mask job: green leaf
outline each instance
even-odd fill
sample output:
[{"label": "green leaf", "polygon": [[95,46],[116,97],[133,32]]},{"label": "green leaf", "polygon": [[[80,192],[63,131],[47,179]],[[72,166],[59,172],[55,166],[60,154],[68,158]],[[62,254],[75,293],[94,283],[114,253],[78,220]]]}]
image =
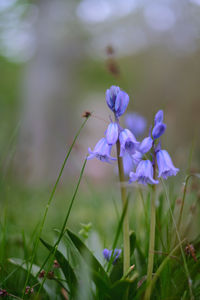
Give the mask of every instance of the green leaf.
[{"label": "green leaf", "polygon": [[105,281],[109,282],[109,279],[107,274],[100,263],[99,262],[87,247],[80,239],[80,238],[73,233],[68,229],[67,228],[67,232],[70,238],[80,253],[83,257],[86,262],[91,269],[99,273]]},{"label": "green leaf", "polygon": [[[61,252],[57,250],[55,253],[55,257],[60,265],[60,266],[62,270],[68,285],[69,285],[70,290],[72,294],[73,295],[74,295],[76,290],[77,284],[77,279],[75,274],[71,266],[68,261]],[[50,251],[54,248],[53,247],[41,238],[40,239],[41,241],[46,248]]]}]

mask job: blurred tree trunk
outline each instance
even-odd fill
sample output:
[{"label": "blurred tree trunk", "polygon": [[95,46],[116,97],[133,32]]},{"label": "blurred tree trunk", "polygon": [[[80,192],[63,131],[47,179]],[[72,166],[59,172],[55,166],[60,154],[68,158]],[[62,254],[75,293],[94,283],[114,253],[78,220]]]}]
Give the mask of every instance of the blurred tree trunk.
[{"label": "blurred tree trunk", "polygon": [[57,0],[37,0],[38,16],[35,25],[35,43],[36,47],[34,56],[25,68],[25,73],[23,85],[23,94],[24,104],[20,140],[17,158],[18,168],[20,174],[31,182],[37,182],[55,179],[71,139],[74,133],[73,128],[77,128],[75,120],[75,99],[78,94],[76,74],[77,66],[83,56],[83,41],[79,24],[75,18],[75,5],[74,1]]}]

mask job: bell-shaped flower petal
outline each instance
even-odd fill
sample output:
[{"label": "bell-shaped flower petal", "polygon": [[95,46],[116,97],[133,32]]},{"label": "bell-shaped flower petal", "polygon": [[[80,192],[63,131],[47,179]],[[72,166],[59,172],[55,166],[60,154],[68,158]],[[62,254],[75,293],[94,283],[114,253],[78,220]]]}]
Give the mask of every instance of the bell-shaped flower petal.
[{"label": "bell-shaped flower petal", "polygon": [[133,170],[135,165],[133,160],[132,155],[131,155],[127,152],[125,152],[123,156],[123,161],[124,173],[127,175],[129,175],[130,171],[132,171]]},{"label": "bell-shaped flower petal", "polygon": [[117,96],[115,104],[115,113],[116,117],[119,117],[125,113],[123,112],[125,112],[129,102],[129,97],[127,93],[123,91],[120,91],[117,95]]},{"label": "bell-shaped flower petal", "polygon": [[90,155],[87,157],[87,161],[88,160],[95,158],[95,157],[101,161],[110,163],[110,161],[115,160],[117,159],[115,158],[114,158],[110,155],[112,146],[107,144],[106,138],[102,138],[96,145],[93,151],[92,152],[91,148],[88,148],[88,151]]},{"label": "bell-shaped flower petal", "polygon": [[154,121],[154,125],[156,125],[158,123],[162,123],[163,121],[164,115],[163,110],[160,110],[156,113]]},{"label": "bell-shaped flower petal", "polygon": [[161,150],[156,153],[156,157],[157,161],[158,169],[159,172],[158,177],[162,177],[165,179],[166,179],[170,176],[176,176],[176,175],[179,170],[179,169],[174,167],[173,163],[169,154],[166,150]]},{"label": "bell-shaped flower petal", "polygon": [[152,135],[154,139],[158,139],[159,137],[163,135],[166,129],[166,124],[162,123],[157,123],[154,127],[152,131]]},{"label": "bell-shaped flower petal", "polygon": [[137,113],[127,113],[125,117],[125,124],[128,129],[137,137],[142,136],[146,128],[147,122],[145,118],[139,114]]},{"label": "bell-shaped flower petal", "polygon": [[115,104],[117,96],[120,91],[120,88],[117,86],[111,86],[110,89],[107,89],[106,94],[106,101],[109,108],[114,112],[115,112]]},{"label": "bell-shaped flower petal", "polygon": [[125,129],[121,131],[119,136],[120,144],[120,156],[122,157],[126,150],[130,155],[134,154],[137,149],[139,145],[139,143],[136,139],[135,137],[130,130],[126,129]]},{"label": "bell-shaped flower petal", "polygon": [[118,127],[117,123],[110,123],[108,126],[108,127],[106,131],[106,139],[108,144],[111,145],[115,144],[117,142],[118,138]]},{"label": "bell-shaped flower petal", "polygon": [[139,151],[143,154],[147,153],[152,147],[153,141],[151,137],[145,137],[147,138],[143,138],[145,139],[141,142],[139,147],[138,150]]},{"label": "bell-shaped flower petal", "polygon": [[159,181],[154,179],[153,176],[153,168],[152,164],[150,160],[141,160],[136,169],[136,172],[130,172],[129,177],[130,175],[130,179],[129,182],[137,181],[140,184],[146,185],[149,184],[158,184],[159,182]]}]

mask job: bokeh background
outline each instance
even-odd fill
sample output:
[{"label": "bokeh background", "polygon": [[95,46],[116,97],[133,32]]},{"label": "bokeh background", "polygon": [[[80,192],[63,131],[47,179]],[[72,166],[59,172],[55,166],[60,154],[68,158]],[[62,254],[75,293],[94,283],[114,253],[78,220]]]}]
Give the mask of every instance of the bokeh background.
[{"label": "bokeh background", "polygon": [[[129,112],[134,111],[143,115],[147,120],[147,135],[155,113],[159,109],[164,109],[167,128],[162,145],[171,153],[175,165],[181,169],[179,177],[180,185],[189,167],[198,171],[200,160],[199,152],[200,108],[200,0],[192,0],[48,0],[29,1],[23,0],[0,0],[0,143],[1,207],[15,242],[22,231],[32,231],[40,219],[67,150],[83,120],[81,116],[85,110],[93,111],[93,116],[88,121],[73,151],[49,213],[46,229],[47,233],[62,222],[88,147],[93,147],[103,135],[110,112],[105,103],[105,91],[112,85],[118,85],[130,94]],[[79,229],[81,222],[92,222],[103,233],[113,228],[112,215],[114,211],[113,198],[120,203],[116,181],[116,166],[108,166],[95,160],[88,162],[84,179],[69,224]],[[114,74],[110,71],[114,62]]]}]

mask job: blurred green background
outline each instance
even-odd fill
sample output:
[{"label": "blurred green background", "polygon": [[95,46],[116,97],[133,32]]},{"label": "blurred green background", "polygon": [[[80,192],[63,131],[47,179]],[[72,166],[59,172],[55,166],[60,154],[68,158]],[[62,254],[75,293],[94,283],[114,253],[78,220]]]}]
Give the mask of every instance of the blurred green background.
[{"label": "blurred green background", "polygon": [[[6,228],[10,239],[6,241],[8,257],[19,249],[22,232],[29,233],[33,232],[42,215],[53,185],[56,179],[66,152],[82,121],[81,115],[86,110],[92,111],[95,117],[90,118],[74,148],[48,215],[45,231],[46,235],[51,235],[52,229],[61,225],[71,197],[88,147],[93,147],[103,135],[106,125],[101,119],[108,120],[110,113],[105,103],[105,91],[112,85],[118,85],[130,94],[129,112],[134,111],[146,116],[149,128],[156,110],[164,109],[167,130],[163,139],[163,146],[171,153],[174,163],[181,171],[174,187],[177,196],[181,193],[181,183],[189,166],[198,172],[199,166],[200,94],[199,90],[200,70],[200,0],[165,0],[161,1],[137,0],[84,0],[80,1],[66,0],[40,0],[36,1],[14,0],[0,0],[0,118],[1,122],[0,133],[0,189],[1,229]],[[80,230],[80,223],[93,223],[94,229],[99,231],[107,243],[118,218],[114,202],[120,211],[120,200],[116,180],[116,166],[108,166],[97,161],[91,161],[87,163],[85,175],[69,221],[71,227],[75,230]],[[117,67],[118,74],[113,75],[109,70],[111,62]],[[112,46],[114,53],[109,56],[106,50],[108,46]],[[134,199],[131,203],[134,210]]]}]

